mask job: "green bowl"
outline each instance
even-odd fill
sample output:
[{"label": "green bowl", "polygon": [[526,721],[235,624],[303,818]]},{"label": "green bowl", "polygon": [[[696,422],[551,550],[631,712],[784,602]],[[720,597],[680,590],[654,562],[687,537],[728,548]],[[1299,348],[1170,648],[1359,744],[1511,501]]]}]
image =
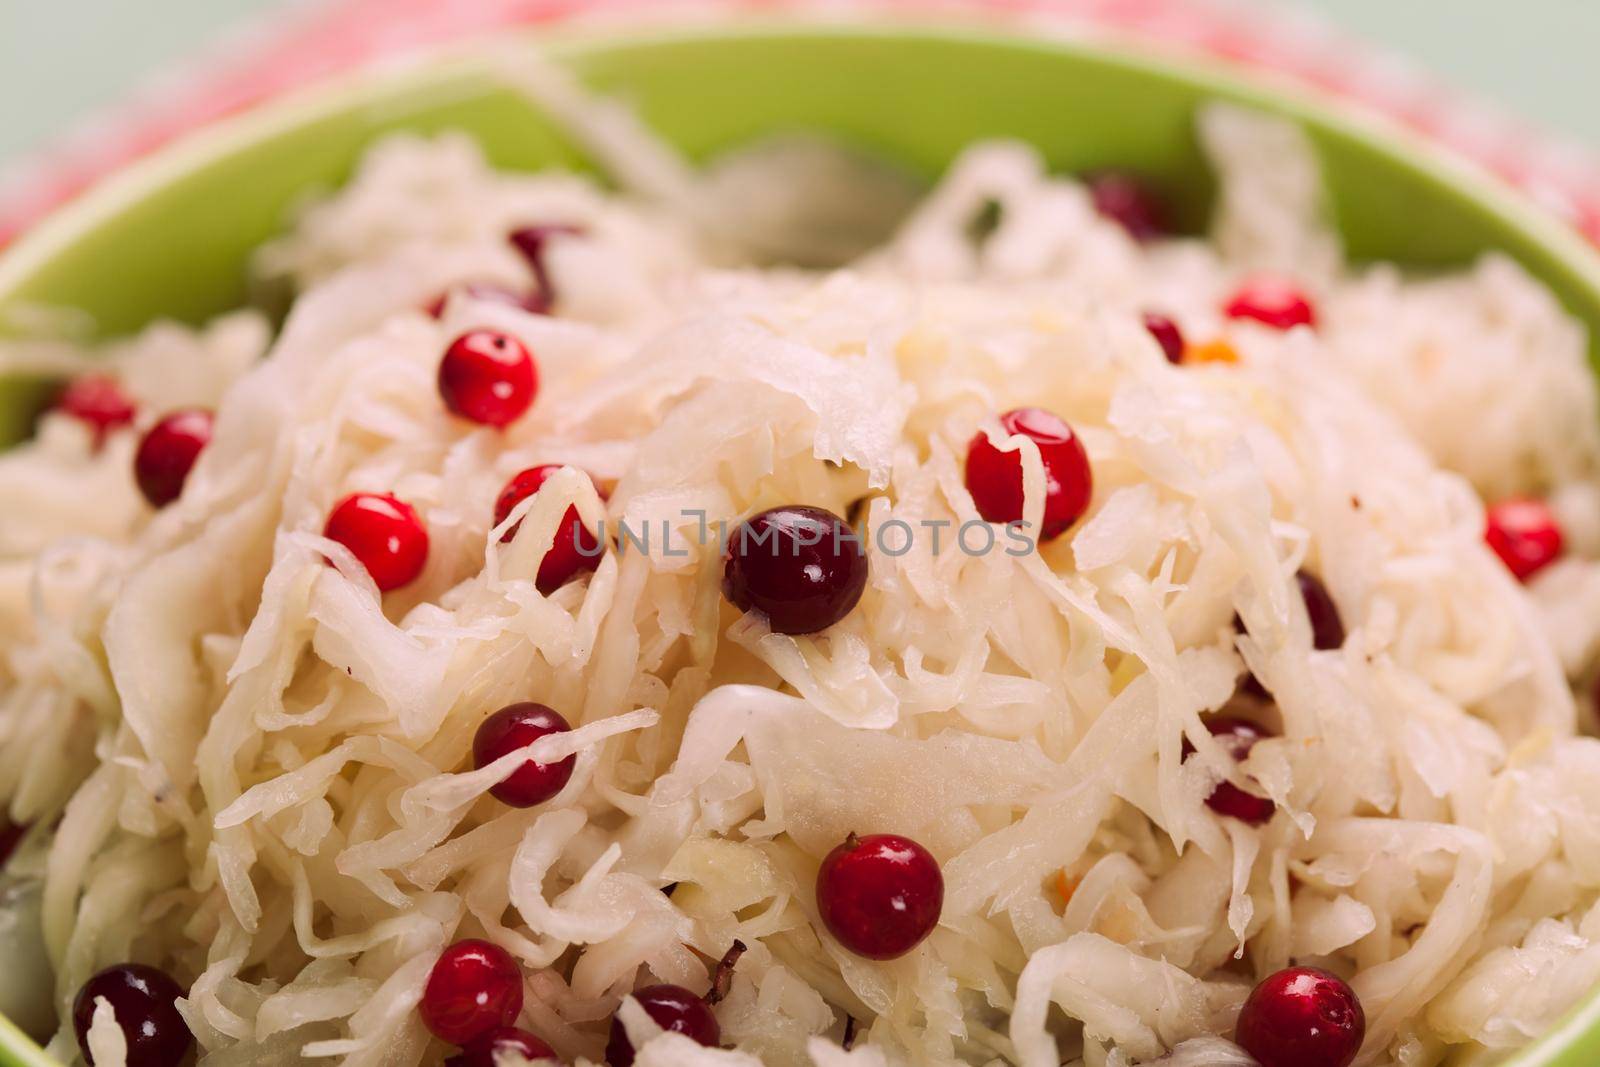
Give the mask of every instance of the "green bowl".
[{"label": "green bowl", "polygon": [[[1199,228],[1213,191],[1192,127],[1196,105],[1213,98],[1238,101],[1292,117],[1304,124],[1321,156],[1339,228],[1352,255],[1424,267],[1457,265],[1493,248],[1516,257],[1600,337],[1600,256],[1572,232],[1487,176],[1435,154],[1394,127],[1351,115],[1280,84],[1246,80],[1210,66],[1078,43],[1036,40],[965,29],[749,24],[742,28],[550,39],[546,44],[593,84],[631,100],[653,127],[696,159],[764,133],[799,128],[828,131],[931,178],[973,139],[1006,135],[1033,143],[1061,170],[1122,166],[1150,176],[1171,199],[1183,224]],[[495,164],[518,169],[585,165],[577,147],[524,100],[494,83],[480,63],[460,58],[351,79],[211,128],[119,174],[39,227],[0,257],[0,322],[8,305],[64,306],[88,311],[104,336],[132,330],[159,316],[198,322],[244,301],[249,252],[282,226],[287,212],[305,193],[340,183],[372,140],[391,130],[465,129],[477,137]],[[1600,1000],[1593,999],[1513,1062],[1519,1067],[1587,1067],[1600,1061]],[[39,383],[0,382],[0,444],[22,437],[42,394]],[[0,1065],[54,1067],[21,1033],[0,1018]]]}]

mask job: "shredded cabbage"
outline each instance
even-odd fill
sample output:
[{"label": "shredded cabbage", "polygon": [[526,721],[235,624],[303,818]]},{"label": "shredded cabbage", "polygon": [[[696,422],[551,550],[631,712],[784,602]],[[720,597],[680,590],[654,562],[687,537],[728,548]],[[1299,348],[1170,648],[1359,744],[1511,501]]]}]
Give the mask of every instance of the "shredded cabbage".
[{"label": "shredded cabbage", "polygon": [[[731,265],[741,202],[765,219],[763,256],[803,208],[762,199],[761,185],[799,170],[835,191],[842,171],[790,145],[703,182],[613,113],[590,129],[637,191],[617,195],[575,176],[496,174],[462,135],[384,141],[344,191],[310,209],[259,260],[299,292],[278,333],[247,312],[197,332],[166,324],[98,352],[48,350],[66,371],[100,359],[141,403],[140,427],[177,403],[217,406],[217,431],[176,504],[151,514],[126,477],[135,434],[114,434],[102,449],[61,413],[0,460],[0,794],[13,821],[38,825],[7,874],[36,911],[60,1020],[87,975],[123,958],[161,964],[189,987],[181,1007],[209,1067],[315,1059],[395,1067],[443,1058],[413,1009],[438,951],[458,937],[488,937],[527,968],[525,1024],[569,1062],[598,1061],[617,1013],[648,1067],[985,1063],[1245,1067],[1253,1061],[1226,1038],[1252,981],[1296,959],[1348,976],[1368,1013],[1362,1064],[1436,1064],[1449,1052],[1525,1043],[1600,979],[1600,741],[1580,736],[1574,692],[1600,649],[1600,443],[1581,330],[1509,260],[1425,280],[1346,263],[1320,215],[1315,157],[1295,130],[1239,111],[1211,111],[1201,129],[1225,186],[1214,239],[1135,244],[1025,145],[974,145],[883,246],[837,271]],[[718,546],[698,529],[789,500],[861,515],[872,577],[858,609],[823,634],[784,637],[721,600]],[[1070,535],[1032,552],[961,551],[954,530],[979,518],[961,472],[966,441],[1023,403],[1060,412],[1086,442],[1097,482],[1092,512]],[[816,921],[817,862],[851,831],[912,835],[941,860],[948,892],[939,929],[907,958],[880,965],[850,955]],[[536,353],[543,390],[531,413],[502,433],[454,421],[439,404],[433,372],[448,340],[473,325],[509,331]],[[534,751],[578,760],[570,784],[546,806],[512,810],[485,795],[522,757],[471,770],[472,731],[496,707],[530,698],[558,708],[577,728]],[[392,491],[420,509],[433,545],[421,579],[383,598],[351,554],[319,534],[331,503],[352,490]],[[1536,490],[1558,499],[1579,551],[1524,591],[1483,544],[1483,498]],[[628,992],[652,980],[703,988],[734,938],[748,946],[718,1011],[728,1049],[708,1049],[655,1026]],[[1316,296],[1322,326],[1285,334],[1222,319],[1218,307],[1240,276],[1291,267]],[[580,226],[548,244],[557,314],[542,317],[456,289],[438,320],[419,309],[453,285],[531,283],[504,233],[540,221]],[[592,576],[541,596],[533,577],[567,506],[653,537],[607,553]],[[1149,307],[1239,349],[1237,365],[1170,366],[1139,321]],[[569,472],[491,530],[495,493],[532,463],[565,463],[612,487],[607,500]],[[1324,579],[1350,632],[1342,650],[1317,652],[1293,575],[1303,567]],[[1200,715],[1228,707],[1278,727],[1237,766],[1205,730]],[[1221,818],[1202,802],[1222,780],[1269,795],[1284,814],[1258,829]],[[117,1063],[119,1031],[102,1004],[90,1036],[98,1063]],[[581,124],[591,105],[541,74],[532,87]],[[1038,452],[1021,439],[1028,515],[1042,514]],[[1248,669],[1276,696],[1264,704],[1237,685]],[[16,344],[0,360],[37,364],[44,348]],[[6,1010],[25,1020],[25,992],[0,987]],[[969,225],[992,201],[999,222],[986,237]],[[50,1050],[77,1055],[67,1022]]]}]

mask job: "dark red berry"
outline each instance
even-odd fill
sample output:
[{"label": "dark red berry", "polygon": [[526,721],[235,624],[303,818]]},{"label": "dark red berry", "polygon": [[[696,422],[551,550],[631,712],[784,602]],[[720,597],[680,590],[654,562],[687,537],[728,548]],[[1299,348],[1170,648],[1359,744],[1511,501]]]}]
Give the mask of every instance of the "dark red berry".
[{"label": "dark red berry", "polygon": [[513,1052],[530,1061],[558,1059],[553,1049],[536,1035],[514,1027],[508,1026],[493,1029],[468,1042],[458,1055],[446,1059],[443,1067],[497,1067],[496,1058],[500,1052]]},{"label": "dark red berry", "polygon": [[523,227],[513,231],[508,239],[526,261],[535,278],[535,291],[529,300],[538,306],[530,306],[529,310],[548,314],[555,304],[556,295],[545,258],[549,239],[558,236],[582,236],[585,232],[582,227],[568,224],[543,224]]},{"label": "dark red berry", "polygon": [[1271,694],[1254,674],[1247,671],[1239,685],[1240,691],[1259,700],[1272,700]]},{"label": "dark red berry", "polygon": [[[540,592],[547,595],[582,573],[595,570],[601,557],[601,545],[595,534],[584,525],[576,507],[569,505],[559,523],[551,547],[541,562],[536,578],[536,585]],[[497,498],[494,519],[495,527],[503,524],[518,503],[537,492],[547,480],[563,467],[558,464],[547,464],[521,471],[510,480]],[[501,535],[501,542],[510,542],[520,527],[520,520]]]},{"label": "dark red berry", "polygon": [[[1206,801],[1207,805],[1219,814],[1235,818],[1251,825],[1260,825],[1270,821],[1275,811],[1273,800],[1246,792],[1229,782],[1224,781],[1217,785]],[[1205,720],[1205,726],[1223,749],[1231,755],[1236,762],[1242,762],[1257,742],[1272,735],[1261,727],[1246,720],[1225,716],[1217,716]],[[1186,739],[1183,747],[1186,758],[1194,750]]]},{"label": "dark red berry", "polygon": [[1543,501],[1530,498],[1514,498],[1501,501],[1488,508],[1485,538],[1489,545],[1518,579],[1525,582],[1559,557],[1563,549],[1563,535],[1555,516]]},{"label": "dark red berry", "polygon": [[724,554],[723,594],[742,611],[758,611],[765,615],[773,632],[785,634],[805,634],[821,631],[843,619],[858,603],[866,585],[868,565],[862,543],[844,520],[823,508],[791,504],[761,512],[744,521],[732,534]]},{"label": "dark red berry", "polygon": [[1318,650],[1329,650],[1341,648],[1345,642],[1346,634],[1339,612],[1324,584],[1315,576],[1302,570],[1297,572],[1296,578],[1307,612],[1311,628],[1314,648]]},{"label": "dark red berry", "polygon": [[1094,209],[1103,217],[1118,224],[1136,241],[1147,242],[1167,233],[1165,208],[1152,188],[1140,179],[1126,173],[1109,171],[1090,176],[1086,181]]},{"label": "dark red berry", "polygon": [[448,348],[438,369],[438,387],[447,408],[457,416],[486,425],[503,428],[521,417],[533,403],[537,392],[537,371],[531,354],[519,340],[499,331],[483,329],[468,332],[457,338]]},{"label": "dark red berry", "polygon": [[421,519],[410,505],[388,494],[355,493],[343,498],[329,514],[323,535],[347,547],[368,572],[380,591],[387,592],[401,587],[416,579],[425,565],[429,549],[429,538]]},{"label": "dark red berry", "polygon": [[1297,326],[1316,326],[1315,309],[1307,296],[1290,281],[1272,276],[1261,276],[1245,282],[1224,307],[1225,314],[1230,318],[1253,320],[1279,330],[1287,330]]},{"label": "dark red berry", "polygon": [[1365,1034],[1365,1015],[1359,1000],[1348,984],[1328,972],[1308,967],[1291,967],[1274,973],[1257,985],[1245,1002],[1237,1020],[1235,1041],[1265,1067],[1347,1067],[1356,1058]]},{"label": "dark red berry", "polygon": [[106,968],[93,975],[78,992],[73,1004],[73,1026],[85,1060],[92,1065],[87,1037],[93,1018],[96,999],[103,998],[109,1002],[126,1042],[128,1067],[175,1067],[184,1060],[194,1040],[174,1001],[187,994],[170,976],[157,968],[135,963],[123,963]]},{"label": "dark red berry", "polygon": [[[1314,575],[1302,570],[1296,572],[1296,582],[1308,615],[1314,648],[1318,650],[1334,650],[1342,647],[1347,636],[1339,612],[1324,584]],[[1253,674],[1247,674],[1242,685],[1245,692],[1262,699],[1270,699],[1270,695]],[[1236,614],[1233,621],[1235,630],[1240,633],[1246,632],[1242,621]]]},{"label": "dark red berry", "polygon": [[825,926],[847,950],[873,960],[893,959],[909,952],[938,926],[944,895],[944,882],[938,862],[920,844],[899,835],[885,834],[857,837],[853,834],[826,856],[819,869],[816,885],[817,908]]},{"label": "dark red berry", "polygon": [[517,962],[503,949],[487,941],[471,939],[456,942],[444,950],[430,972],[418,1009],[424,1023],[435,1036],[451,1044],[464,1045],[497,1028],[512,1026],[522,1009],[524,994],[522,974]]},{"label": "dark red berry", "polygon": [[[716,1047],[721,1041],[720,1027],[710,1006],[700,997],[679,986],[662,984],[642,988],[632,994],[649,1017],[664,1030],[681,1034],[706,1047]],[[634,1061],[635,1050],[619,1017],[613,1017],[606,1052],[606,1062],[612,1067],[631,1067]]]},{"label": "dark red berry", "polygon": [[[1338,610],[1324,584],[1315,575],[1303,570],[1296,572],[1296,582],[1306,609],[1312,632],[1313,647],[1318,650],[1330,650],[1342,647],[1346,638],[1346,633]],[[1235,632],[1244,633],[1245,627],[1239,616],[1235,615],[1233,622]]]},{"label": "dark red berry", "polygon": [[196,409],[175,412],[166,416],[147,431],[136,451],[134,465],[136,481],[143,495],[153,507],[161,508],[177,499],[198,456],[210,441],[214,419],[210,412]]},{"label": "dark red berry", "polygon": [[[1005,413],[999,419],[1004,434],[1026,436],[1037,444],[1043,466],[1045,494],[1042,540],[1051,540],[1064,532],[1086,512],[1092,495],[1092,473],[1086,451],[1068,423],[1052,413],[1038,408],[1020,408]],[[1021,451],[1002,452],[981,430],[968,445],[965,482],[980,515],[990,523],[1010,523],[1022,520],[1024,499]]]},{"label": "dark red berry", "polygon": [[27,832],[28,824],[16,824],[6,819],[0,819],[0,868],[8,861]]},{"label": "dark red berry", "polygon": [[1143,316],[1143,323],[1146,329],[1158,343],[1169,362],[1175,364],[1181,364],[1185,349],[1185,342],[1179,327],[1169,318],[1159,314],[1146,312]]},{"label": "dark red berry", "polygon": [[81,421],[91,430],[96,448],[100,446],[111,431],[132,423],[136,413],[136,405],[125,394],[116,380],[105,375],[85,375],[70,382],[62,392],[57,402],[58,410]]},{"label": "dark red berry", "polygon": [[[455,289],[478,301],[517,307],[536,313],[543,313],[545,309],[537,293],[520,293],[498,285],[483,283],[468,283]],[[448,291],[439,295],[427,304],[425,309],[432,318],[441,318],[453,291]]]},{"label": "dark red berry", "polygon": [[[543,704],[524,702],[510,705],[496,712],[482,723],[475,734],[473,745],[474,765],[480,769],[511,752],[525,747],[547,735],[570,731],[570,725],[564,717]],[[552,763],[542,764],[530,759],[489,792],[496,798],[513,807],[526,808],[545,802],[560,793],[572,775],[577,760],[574,753]]]}]

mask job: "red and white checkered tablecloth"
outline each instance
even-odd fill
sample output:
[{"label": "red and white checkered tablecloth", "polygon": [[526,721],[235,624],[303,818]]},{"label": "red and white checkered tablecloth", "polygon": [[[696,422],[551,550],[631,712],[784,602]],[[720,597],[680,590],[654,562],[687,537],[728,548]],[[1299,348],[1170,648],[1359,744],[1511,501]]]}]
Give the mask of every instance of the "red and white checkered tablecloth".
[{"label": "red and white checkered tablecloth", "polygon": [[0,177],[0,246],[116,168],[197,127],[344,70],[428,49],[507,26],[700,18],[789,13],[907,18],[973,19],[1022,26],[1030,32],[1112,36],[1158,47],[1207,55],[1285,77],[1399,120],[1419,134],[1487,168],[1562,216],[1600,245],[1600,157],[1437,82],[1395,55],[1352,39],[1305,12],[1252,0],[304,0],[287,12],[255,23],[182,70],[146,87],[128,103],[92,119]]}]

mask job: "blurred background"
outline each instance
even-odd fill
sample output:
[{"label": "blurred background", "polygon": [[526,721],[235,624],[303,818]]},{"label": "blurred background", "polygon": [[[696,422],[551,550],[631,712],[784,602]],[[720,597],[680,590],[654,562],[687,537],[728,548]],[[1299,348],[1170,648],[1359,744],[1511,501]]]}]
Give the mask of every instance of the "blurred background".
[{"label": "blurred background", "polygon": [[[72,120],[114,103],[131,89],[231,35],[236,38],[254,19],[317,5],[313,0],[0,0],[0,166],[67,127]],[[1600,0],[1240,0],[1266,7],[1298,6],[1358,36],[1404,54],[1447,81],[1600,148],[1600,77],[1593,66],[1595,46],[1600,45]]]}]

